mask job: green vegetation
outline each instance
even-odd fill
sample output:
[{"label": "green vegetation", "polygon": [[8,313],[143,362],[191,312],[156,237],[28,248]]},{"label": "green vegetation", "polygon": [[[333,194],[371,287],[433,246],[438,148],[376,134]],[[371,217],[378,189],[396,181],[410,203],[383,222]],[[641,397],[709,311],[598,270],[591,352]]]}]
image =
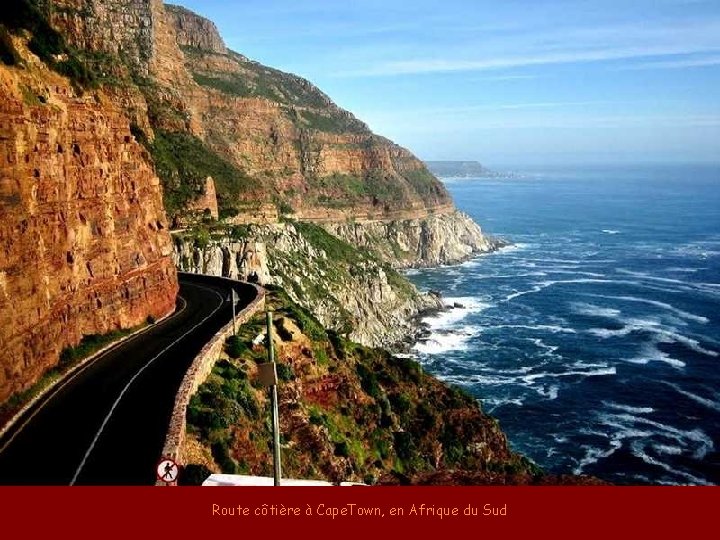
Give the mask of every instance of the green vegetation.
[{"label": "green vegetation", "polygon": [[77,346],[64,348],[60,355],[59,366],[63,368],[71,365],[90,356],[106,346],[118,340],[131,334],[141,328],[141,326],[122,330],[115,330],[105,334],[94,334],[83,336],[81,341]]},{"label": "green vegetation", "polygon": [[333,235],[320,226],[312,223],[306,222],[293,221],[291,222],[306,241],[316,248],[324,251],[333,262],[353,264],[371,259],[370,253],[355,247]]},{"label": "green vegetation", "polygon": [[274,202],[279,214],[283,216],[291,215],[295,213],[295,209],[285,200],[279,197],[275,197]]},{"label": "green vegetation", "polygon": [[272,293],[274,297],[278,299],[278,307],[275,309],[277,314],[286,316],[294,320],[302,332],[313,340],[323,341],[327,339],[327,334],[325,329],[310,311],[293,302],[282,288],[273,285],[269,285],[265,288]]},{"label": "green vegetation", "polygon": [[436,198],[446,196],[445,191],[441,183],[434,177],[431,172],[424,167],[422,168],[403,172],[402,174],[411,185],[417,194],[422,197]]},{"label": "green vegetation", "polygon": [[231,358],[235,359],[239,358],[248,351],[247,345],[237,336],[229,336],[226,341],[225,346],[225,351]]},{"label": "green vegetation", "polygon": [[307,127],[318,131],[334,133],[361,132],[367,131],[364,124],[338,110],[328,109],[326,105],[321,112],[306,110],[302,111],[301,116]]},{"label": "green vegetation", "polygon": [[193,72],[193,77],[196,82],[202,86],[210,87],[232,96],[248,98],[251,97],[259,97],[267,99],[271,101],[282,101],[272,88],[264,84],[262,79],[256,79],[253,85],[245,75],[231,74],[224,74],[218,77],[207,76]]},{"label": "green vegetation", "polygon": [[202,192],[207,176],[212,176],[215,182],[218,198],[218,203],[221,208],[228,206],[242,192],[252,191],[256,187],[255,183],[240,170],[207,147],[200,139],[187,133],[173,132],[157,130],[155,140],[149,146],[158,175],[163,182],[166,209],[172,214],[182,209]]},{"label": "green vegetation", "polygon": [[[290,476],[306,478],[322,477],[333,480],[352,479],[373,483],[389,472],[405,475],[434,471],[436,467],[508,474],[537,475],[542,473],[519,456],[506,453],[504,438],[495,438],[496,422],[482,415],[475,400],[460,389],[448,387],[426,375],[416,361],[395,358],[387,352],[358,345],[333,332],[326,331],[303,309],[292,302],[285,291],[271,286],[266,299],[269,308],[279,316],[292,318],[305,335],[278,345],[278,356],[299,355],[292,364],[278,363],[284,473]],[[187,414],[188,428],[204,446],[222,471],[268,475],[270,471],[268,457],[271,446],[268,397],[266,391],[258,389],[252,360],[264,361],[264,345],[252,346],[252,340],[263,327],[265,318],[259,314],[239,330],[237,341],[243,344],[237,359],[220,361],[192,399]],[[229,339],[228,348],[235,347],[235,340]]]}]

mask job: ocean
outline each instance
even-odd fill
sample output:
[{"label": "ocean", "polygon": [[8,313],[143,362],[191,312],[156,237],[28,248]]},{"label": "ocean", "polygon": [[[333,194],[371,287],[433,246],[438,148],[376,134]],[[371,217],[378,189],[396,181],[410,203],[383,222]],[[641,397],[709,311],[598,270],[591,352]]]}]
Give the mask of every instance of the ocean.
[{"label": "ocean", "polygon": [[512,246],[456,266],[408,271],[408,276],[420,289],[441,291],[447,303],[459,306],[425,320],[432,333],[414,349],[426,371],[463,388],[479,399],[484,410],[497,418],[514,448],[550,472],[588,474],[619,484],[720,484],[720,165],[581,167],[522,171],[522,178],[444,180],[458,207],[481,224],[485,232],[511,240]]}]

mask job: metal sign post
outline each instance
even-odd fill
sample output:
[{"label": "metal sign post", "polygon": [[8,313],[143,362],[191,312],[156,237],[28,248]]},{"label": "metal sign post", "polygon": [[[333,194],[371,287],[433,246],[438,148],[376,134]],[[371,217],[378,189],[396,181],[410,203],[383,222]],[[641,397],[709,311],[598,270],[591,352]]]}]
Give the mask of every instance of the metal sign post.
[{"label": "metal sign post", "polygon": [[278,406],[276,365],[274,353],[272,311],[267,311],[268,360],[272,367],[272,371],[274,376],[274,380],[271,386],[272,417],[273,433],[273,452],[274,474],[274,486],[280,486],[281,470],[280,447],[279,414]]},{"label": "metal sign post", "polygon": [[235,306],[236,302],[235,295],[236,294],[234,289],[235,288],[231,289],[231,301],[232,305],[233,321],[233,336],[236,336],[236,317]]}]

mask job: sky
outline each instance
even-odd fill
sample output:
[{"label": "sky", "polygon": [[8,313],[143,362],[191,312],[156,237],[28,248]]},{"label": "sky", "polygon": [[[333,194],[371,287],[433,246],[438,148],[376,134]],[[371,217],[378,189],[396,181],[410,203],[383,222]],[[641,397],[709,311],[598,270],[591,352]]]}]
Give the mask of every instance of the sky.
[{"label": "sky", "polygon": [[412,0],[175,0],[180,4],[215,21],[228,47],[266,65],[306,77],[377,132],[406,147],[425,160],[477,160],[487,165],[658,162],[720,162],[720,0]]}]

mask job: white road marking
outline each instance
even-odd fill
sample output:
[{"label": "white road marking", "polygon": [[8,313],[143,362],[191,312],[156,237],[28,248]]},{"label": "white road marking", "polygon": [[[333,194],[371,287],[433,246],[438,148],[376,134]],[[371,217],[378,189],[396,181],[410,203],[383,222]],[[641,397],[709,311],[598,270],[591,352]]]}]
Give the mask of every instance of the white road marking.
[{"label": "white road marking", "polygon": [[[80,368],[46,395],[42,401],[0,449],[1,455],[5,450],[43,408],[61,391],[69,384],[91,366],[110,353],[115,351],[118,346],[129,343],[157,326],[151,325],[121,343],[116,344],[100,355]],[[162,326],[179,316],[187,307],[187,303],[184,298],[178,295],[178,299],[183,302],[183,307],[176,313],[168,317],[159,324]]]},{"label": "white road marking", "polygon": [[111,407],[110,410],[104,419],[91,444],[83,458],[70,483],[71,486],[75,484],[87,461],[104,429],[124,395],[132,384],[144,371],[148,367],[157,359],[186,336],[200,326],[222,308],[225,302],[223,297],[216,291],[193,283],[190,285],[211,291],[220,298],[220,304],[208,315],[181,336],[166,347],[143,366],[130,380],[121,391],[119,395]]}]

